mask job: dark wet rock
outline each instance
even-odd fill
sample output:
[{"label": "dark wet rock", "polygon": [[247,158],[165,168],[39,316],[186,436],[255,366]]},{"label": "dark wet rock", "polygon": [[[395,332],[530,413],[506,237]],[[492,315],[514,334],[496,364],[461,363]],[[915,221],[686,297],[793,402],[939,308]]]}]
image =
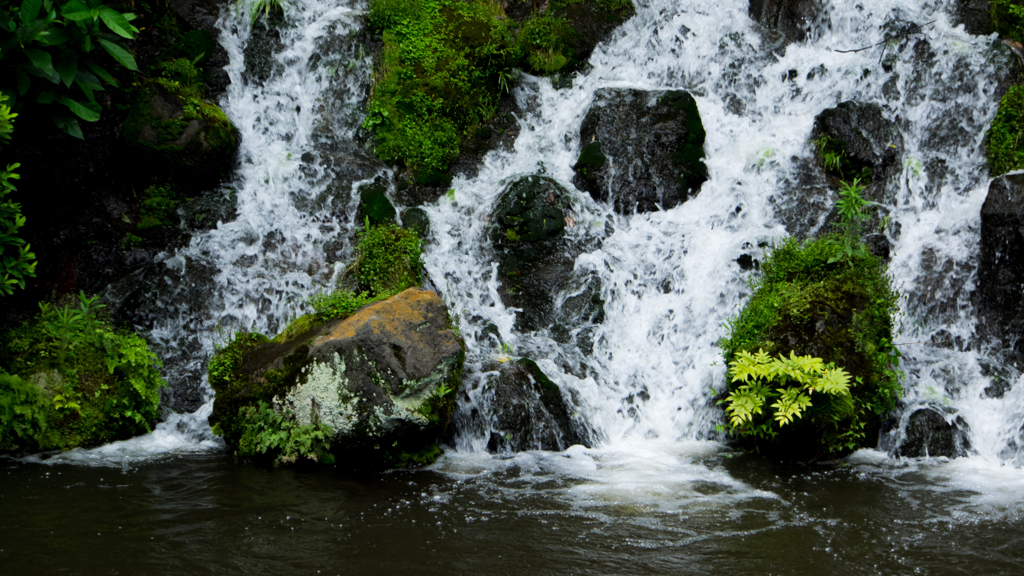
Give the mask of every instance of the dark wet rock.
[{"label": "dark wet rock", "polygon": [[471,132],[461,145],[459,155],[452,161],[449,171],[451,175],[462,175],[468,179],[477,176],[484,157],[491,151],[511,151],[521,129],[518,117],[522,116],[524,111],[515,97],[507,94],[502,96],[496,114]]},{"label": "dark wet rock", "polygon": [[402,211],[401,215],[403,228],[414,231],[421,239],[428,238],[430,231],[430,222],[429,217],[424,209],[418,207],[414,207]]},{"label": "dark wet rock", "polygon": [[394,223],[397,212],[385,194],[386,188],[377,182],[359,188],[360,200],[356,218],[357,223],[368,221],[371,226],[376,226],[385,223]]},{"label": "dark wet rock", "polygon": [[445,303],[433,292],[412,287],[393,298],[366,306],[352,316],[322,325],[301,319],[295,327],[269,342],[261,336],[241,356],[237,369],[228,377],[210,378],[217,394],[210,423],[218,426],[232,446],[244,431],[238,409],[262,401],[272,405],[275,411],[300,425],[325,424],[332,428],[332,452],[349,465],[405,465],[409,454],[438,454],[434,445],[447,426],[453,409],[465,357],[464,342],[450,329],[451,321]]},{"label": "dark wet rock", "polygon": [[780,34],[788,40],[794,42],[801,42],[809,38],[813,38],[816,30],[824,20],[824,3],[819,0],[750,0],[748,13],[752,19],[760,23],[768,29]]},{"label": "dark wet rock", "polygon": [[944,457],[953,458],[966,455],[970,447],[967,424],[960,415],[949,421],[938,408],[924,407],[913,411],[907,418],[907,422],[903,434],[896,452],[899,456],[912,458],[927,457]]},{"label": "dark wet rock", "polygon": [[991,181],[986,199],[981,210],[981,242],[977,275],[977,285],[972,298],[978,315],[976,332],[985,342],[1006,347],[1019,359],[1024,352],[1024,339],[1019,338],[1024,328],[1024,174],[1002,176]]},{"label": "dark wet rock", "polygon": [[826,149],[840,155],[840,166],[838,170],[828,169],[831,176],[848,181],[858,177],[863,182],[871,181],[866,197],[884,204],[891,204],[893,192],[885,192],[885,184],[895,178],[901,171],[904,143],[902,135],[897,125],[886,117],[881,107],[877,104],[848,101],[826,110],[816,116],[812,133],[812,140],[826,139]]},{"label": "dark wet rock", "polygon": [[[182,40],[173,49],[193,53],[197,47],[204,53],[199,63],[204,68],[207,88],[207,96],[212,99],[217,99],[226,89],[230,80],[224,68],[230,61],[224,48],[216,40],[219,30],[216,24],[222,10],[232,3],[227,0],[168,0],[168,6],[195,30],[184,33]],[[195,54],[189,60],[195,59]],[[195,34],[201,32],[206,34]]]},{"label": "dark wet rock", "polygon": [[191,231],[208,230],[216,227],[218,223],[234,221],[237,217],[237,192],[230,187],[189,200],[182,204],[180,211],[180,217],[181,225]]},{"label": "dark wet rock", "polygon": [[769,200],[774,209],[776,218],[783,224],[790,235],[802,238],[812,237],[826,223],[826,219],[833,209],[835,200],[838,196],[829,183],[822,170],[812,162],[804,159],[794,158],[795,169],[779,184],[780,193],[772,196]]},{"label": "dark wet rock", "polygon": [[591,271],[582,273],[574,273],[560,286],[559,293],[554,312],[554,323],[551,328],[551,336],[560,343],[574,341],[588,343],[580,348],[592,348],[591,333],[594,325],[603,323],[605,314],[601,279]]},{"label": "dark wet rock", "polygon": [[661,92],[607,88],[596,90],[592,105],[581,126],[580,139],[582,146],[580,157],[574,167],[576,187],[589,193],[595,200],[613,203],[616,211],[623,214],[669,209],[683,202],[691,195],[696,194],[707,177],[707,170],[703,162],[705,133],[694,99],[688,93],[679,91]]},{"label": "dark wet rock", "polygon": [[245,67],[245,78],[253,83],[261,85],[276,73],[280,73],[284,67],[276,60],[275,55],[282,51],[284,47],[279,30],[275,25],[262,22],[258,20],[254,25],[254,29],[243,51],[243,55]]},{"label": "dark wet rock", "polygon": [[564,240],[567,218],[571,213],[571,193],[553,180],[542,176],[528,176],[513,182],[498,199],[491,220],[491,240],[497,253],[500,286],[499,293],[505,305],[522,309],[522,313],[517,315],[517,328],[521,330],[537,330],[550,324],[553,308],[553,299],[559,287],[570,275],[574,261],[569,252],[569,245]]},{"label": "dark wet rock", "polygon": [[989,0],[956,0],[951,7],[951,25],[963,24],[966,32],[976,35],[988,35],[994,32]]},{"label": "dark wet rock", "polygon": [[485,384],[491,393],[490,436],[487,448],[490,452],[507,453],[529,450],[563,450],[573,445],[586,443],[571,415],[571,409],[558,386],[548,378],[532,360],[524,358],[518,361],[502,364],[496,375],[490,377]]}]

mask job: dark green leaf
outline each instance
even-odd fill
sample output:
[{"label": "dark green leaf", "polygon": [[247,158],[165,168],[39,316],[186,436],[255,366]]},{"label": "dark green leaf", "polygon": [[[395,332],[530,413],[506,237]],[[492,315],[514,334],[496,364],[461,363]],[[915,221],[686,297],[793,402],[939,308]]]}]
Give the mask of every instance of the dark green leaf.
[{"label": "dark green leaf", "polygon": [[54,46],[65,43],[70,40],[70,36],[62,29],[58,28],[50,28],[41,35],[39,39],[42,45],[47,46]]},{"label": "dark green leaf", "polygon": [[80,118],[88,122],[92,122],[97,121],[100,117],[101,108],[98,104],[93,102],[81,103],[77,102],[66,96],[61,96],[58,101],[68,107],[70,111]]},{"label": "dark green leaf", "polygon": [[53,102],[56,98],[55,93],[51,90],[47,90],[40,93],[37,97],[37,102],[43,104],[48,104]]},{"label": "dark green leaf", "polygon": [[42,0],[23,0],[21,7],[21,21],[29,28],[33,28],[35,24],[37,15],[39,12],[42,4]]},{"label": "dark green leaf", "polygon": [[54,117],[55,124],[64,132],[72,136],[80,139],[84,139],[84,136],[76,119],[65,116]]},{"label": "dark green leaf", "polygon": [[74,52],[66,51],[58,55],[54,62],[54,68],[59,75],[62,82],[69,88],[76,77],[78,70],[77,56]]},{"label": "dark green leaf", "polygon": [[130,70],[134,71],[138,70],[134,57],[127,50],[115,43],[100,37],[99,42],[104,49],[119,63]]},{"label": "dark green leaf", "polygon": [[56,77],[56,73],[53,67],[51,55],[46,51],[35,49],[27,49],[23,52],[32,64],[46,75]]},{"label": "dark green leaf", "polygon": [[99,16],[107,26],[115,33],[127,39],[133,39],[135,29],[124,17],[120,12],[107,7],[102,7],[99,12]]},{"label": "dark green leaf", "polygon": [[98,78],[115,87],[118,87],[117,81],[110,73],[100,66],[91,62],[86,62],[89,68]]},{"label": "dark green leaf", "polygon": [[80,21],[94,18],[93,14],[90,8],[79,0],[72,0],[62,8],[61,14],[66,18],[73,21]]}]

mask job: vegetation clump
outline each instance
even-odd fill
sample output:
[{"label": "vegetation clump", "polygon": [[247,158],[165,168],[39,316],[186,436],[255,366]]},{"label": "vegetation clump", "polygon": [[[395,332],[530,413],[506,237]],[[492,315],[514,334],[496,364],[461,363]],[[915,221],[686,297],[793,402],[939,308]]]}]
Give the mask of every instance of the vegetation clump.
[{"label": "vegetation clump", "polygon": [[80,292],[76,303],[40,304],[40,312],[35,318],[8,330],[0,344],[0,451],[24,452],[93,446],[151,431],[158,414],[159,392],[166,384],[159,372],[160,362],[144,340],[134,333],[112,327],[97,297],[88,297]]},{"label": "vegetation clump", "polygon": [[384,45],[378,64],[364,127],[373,132],[375,151],[382,160],[406,166],[420,183],[446,171],[452,160],[459,154],[462,141],[476,133],[481,124],[495,116],[500,98],[511,91],[523,69],[539,74],[550,74],[577,66],[597,39],[633,10],[630,0],[556,0],[539,12],[523,12],[523,5],[503,3],[492,0],[370,0],[369,24],[382,34]]},{"label": "vegetation clump", "polygon": [[1024,142],[1021,137],[1024,133],[1024,86],[1012,86],[1001,100],[999,108],[986,136],[985,141],[990,171],[993,176],[1024,168]]},{"label": "vegetation clump", "polygon": [[[723,401],[730,416],[730,432],[740,443],[775,459],[804,461],[840,456],[856,449],[873,445],[883,417],[893,408],[902,391],[897,351],[892,342],[894,316],[898,313],[898,297],[883,266],[859,241],[859,225],[865,218],[863,201],[856,202],[862,187],[848,184],[843,197],[848,201],[840,208],[845,232],[802,243],[792,238],[773,248],[761,266],[761,275],[751,280],[752,295],[747,305],[729,325],[729,335],[720,342],[729,367],[729,394]],[[773,400],[774,413],[766,409]]]}]

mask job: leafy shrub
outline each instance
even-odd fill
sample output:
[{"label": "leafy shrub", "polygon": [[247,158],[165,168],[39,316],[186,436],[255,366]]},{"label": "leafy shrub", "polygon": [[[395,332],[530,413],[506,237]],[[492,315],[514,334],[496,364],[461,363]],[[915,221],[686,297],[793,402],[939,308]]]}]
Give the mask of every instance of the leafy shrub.
[{"label": "leafy shrub", "polygon": [[[0,449],[12,450],[68,448],[95,445],[150,431],[158,414],[159,390],[167,385],[159,373],[160,362],[142,338],[131,332],[113,329],[97,297],[88,297],[81,293],[77,296],[77,306],[70,303],[55,305],[40,303],[40,315],[7,332],[3,339],[0,360],[10,376],[0,390],[0,403],[17,413],[37,414],[41,406],[43,418],[32,417],[36,424],[0,441]],[[37,388],[38,394],[28,392],[25,383]]]},{"label": "leafy shrub", "polygon": [[61,103],[69,113],[55,113],[54,122],[63,131],[77,138],[84,137],[77,120],[92,122],[100,119],[101,107],[94,94],[104,89],[104,84],[117,87],[117,80],[104,66],[104,53],[114,62],[130,70],[138,71],[135,60],[124,44],[125,39],[132,40],[139,31],[130,22],[136,18],[133,14],[120,12],[93,0],[72,0],[53,2],[49,0],[26,0],[18,4],[10,0],[0,0],[0,44],[4,47],[0,55],[0,90],[12,97],[16,94],[20,101],[42,104]]},{"label": "leafy shrub", "polygon": [[[25,224],[25,218],[21,212],[21,205],[6,198],[9,194],[17,189],[11,181],[21,177],[14,171],[21,166],[18,162],[0,169],[0,296],[10,295],[16,286],[24,290],[26,278],[35,276],[35,255],[30,251],[30,245],[17,235],[18,230]],[[7,96],[0,93],[0,145],[10,140],[13,129],[13,121],[16,116],[6,104]]]},{"label": "leafy shrub", "polygon": [[[761,265],[761,275],[750,280],[753,294],[745,308],[729,324],[729,336],[720,342],[727,363],[732,367],[731,378],[738,374],[737,367],[748,366],[752,354],[760,367],[772,357],[795,355],[814,370],[802,374],[769,371],[751,384],[733,377],[729,384],[730,398],[769,398],[788,393],[786,406],[804,390],[817,389],[818,362],[824,367],[840,365],[852,380],[849,396],[831,393],[794,414],[790,426],[773,428],[766,414],[755,415],[752,407],[747,410],[754,418],[732,423],[737,436],[745,445],[773,457],[790,460],[811,460],[825,456],[836,456],[871,444],[885,414],[893,408],[902,391],[898,352],[892,343],[893,319],[898,310],[898,298],[882,264],[861,245],[859,239],[848,253],[844,236],[832,235],[802,244],[791,238],[772,250]],[[744,399],[747,406],[763,405]],[[794,377],[799,386],[790,385]]]},{"label": "leafy shrub", "polygon": [[1024,86],[1012,86],[1002,99],[999,108],[986,136],[985,142],[991,174],[995,176],[1019,169],[1024,168]]},{"label": "leafy shrub", "polygon": [[1018,42],[1024,42],[1024,0],[990,0],[989,9],[994,29],[1002,35]]},{"label": "leafy shrub", "polygon": [[27,451],[38,450],[40,445],[44,443],[43,434],[46,428],[46,414],[48,403],[38,386],[16,375],[11,375],[0,369],[0,450]]}]

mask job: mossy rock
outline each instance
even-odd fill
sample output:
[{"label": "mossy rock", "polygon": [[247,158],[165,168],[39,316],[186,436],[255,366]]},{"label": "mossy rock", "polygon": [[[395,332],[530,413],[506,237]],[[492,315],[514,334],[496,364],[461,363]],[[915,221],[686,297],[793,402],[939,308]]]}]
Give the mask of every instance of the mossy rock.
[{"label": "mossy rock", "polygon": [[452,332],[447,309],[437,294],[414,287],[394,297],[365,307],[349,317],[320,324],[314,317],[301,317],[271,341],[261,335],[241,334],[210,361],[209,380],[217,395],[209,422],[239,456],[280,464],[310,459],[322,463],[343,462],[351,468],[429,465],[441,452],[435,443],[447,427],[452,413],[465,355],[464,342]]},{"label": "mossy rock", "polygon": [[417,207],[407,209],[402,212],[402,218],[403,228],[415,232],[421,240],[425,239],[429,236],[430,230],[430,222],[429,217],[424,209]]},{"label": "mossy rock", "polygon": [[357,213],[357,223],[364,223],[367,219],[372,227],[387,223],[394,223],[397,212],[391,202],[385,194],[386,190],[381,184],[371,184],[360,187],[360,201]]},{"label": "mossy rock", "polygon": [[1024,168],[1024,100],[1024,86],[1012,86],[1000,102],[998,110],[986,135],[985,144],[991,176],[996,176]]},{"label": "mossy rock", "polygon": [[232,166],[239,141],[236,129],[217,106],[191,95],[176,93],[173,82],[148,80],[138,89],[133,107],[124,125],[123,137],[129,148],[150,170],[168,179],[199,187],[212,187],[227,175]]},{"label": "mossy rock", "polygon": [[[741,445],[774,459],[789,461],[807,461],[844,455],[855,449],[875,446],[883,419],[894,406],[902,392],[896,352],[892,345],[894,316],[898,310],[898,296],[892,288],[884,266],[870,253],[830,262],[843,254],[839,239],[830,236],[802,244],[792,238],[771,250],[761,266],[761,275],[751,282],[755,292],[730,327],[730,335],[721,342],[726,362],[733,362],[739,352],[778,354],[816,357],[845,370],[853,378],[850,397],[813,394],[812,405],[798,420],[784,426],[773,436],[748,436],[738,439]],[[771,421],[772,411],[767,409],[754,417],[754,425]],[[729,384],[730,393],[741,387],[742,381]]]}]

